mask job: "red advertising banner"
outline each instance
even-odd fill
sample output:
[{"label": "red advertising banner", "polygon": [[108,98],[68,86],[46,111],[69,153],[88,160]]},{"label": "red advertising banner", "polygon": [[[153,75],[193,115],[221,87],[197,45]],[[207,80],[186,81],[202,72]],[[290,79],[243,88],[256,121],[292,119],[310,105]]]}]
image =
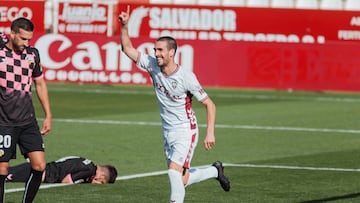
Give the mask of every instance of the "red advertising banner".
[{"label": "red advertising banner", "polygon": [[0,32],[9,34],[10,32],[10,28],[11,22],[15,19],[19,17],[25,17],[31,20],[34,22],[36,31],[37,32],[43,33],[44,31],[44,0],[40,0],[26,1],[26,3],[23,2],[25,1],[13,0],[1,0],[0,3]]},{"label": "red advertising banner", "polygon": [[61,34],[46,34],[37,38],[34,46],[38,48],[40,53],[42,66],[46,68],[45,77],[48,81],[61,82],[92,83],[117,84],[150,84],[148,77],[143,76],[140,70],[134,67],[130,60],[120,51],[121,49],[119,41],[119,37],[115,37],[109,38],[104,36],[100,37],[97,35],[89,35],[86,37],[76,34],[69,34],[65,35]]},{"label": "red advertising banner", "polygon": [[[231,41],[236,42],[240,41],[263,42],[296,43],[317,43],[322,44],[328,41],[355,41],[360,42],[360,12],[352,11],[311,10],[297,9],[279,9],[257,8],[222,7],[206,6],[152,5],[142,5],[132,4],[131,9],[132,15],[130,19],[130,35],[133,37],[140,37],[156,38],[162,35],[171,35],[178,39],[224,41]],[[119,4],[119,11],[126,11],[127,4]]]},{"label": "red advertising banner", "polygon": [[[131,4],[131,10],[132,14],[129,20],[129,34],[132,38],[133,45],[140,51],[153,54],[154,42],[157,37],[164,35],[170,35],[176,38],[179,44],[176,57],[176,61],[184,68],[192,69],[197,75],[200,82],[205,86],[219,87],[256,88],[267,88],[322,91],[323,90],[360,91],[360,53],[358,49],[360,38],[360,17],[359,12],[314,10],[217,7],[150,5]],[[33,45],[39,49],[42,63],[45,71],[45,78],[51,82],[97,83],[108,84],[151,84],[151,80],[148,74],[139,68],[122,53],[118,30],[119,26],[117,21],[113,21],[114,35],[110,36],[105,33],[89,34],[73,32],[59,33],[35,33]],[[119,4],[117,10],[122,11],[126,10],[126,4]],[[67,17],[68,21],[60,22],[68,25],[72,24],[71,18]],[[91,9],[102,8],[97,4],[91,5]],[[69,4],[74,10],[79,4]],[[73,9],[70,13],[75,15]]]},{"label": "red advertising banner", "polygon": [[265,88],[322,91],[327,90],[350,91],[360,91],[360,53],[357,45],[349,43],[330,42],[322,45],[312,44],[290,44],[268,43],[240,42],[236,43],[226,42],[217,42],[215,43],[205,43],[208,45],[197,48],[194,63],[194,70],[197,74],[199,79],[203,84],[211,86],[230,87]]},{"label": "red advertising banner", "polygon": [[59,0],[54,3],[54,13],[53,32],[56,33],[68,34],[68,33],[91,34],[99,34],[103,35],[112,36],[115,31],[113,25],[117,25],[117,5],[118,1],[116,0],[101,1],[99,0],[88,1],[74,0]]},{"label": "red advertising banner", "polygon": [[[199,81],[205,86],[222,87],[274,88],[278,89],[311,90],[320,91],[325,90],[360,91],[360,53],[357,46],[351,43],[330,42],[322,45],[314,44],[302,44],[290,43],[285,46],[279,43],[237,42],[238,43],[229,42],[197,41],[183,40],[179,45],[177,59],[184,68],[191,68],[198,76]],[[148,74],[134,65],[120,50],[119,37],[103,38],[92,35],[86,38],[76,35],[45,34],[38,38],[35,45],[40,51],[42,63],[46,70],[45,75],[47,81],[60,82],[119,84],[151,84],[151,80]],[[133,44],[139,51],[151,53],[153,49],[153,41],[137,39],[133,39]]]}]

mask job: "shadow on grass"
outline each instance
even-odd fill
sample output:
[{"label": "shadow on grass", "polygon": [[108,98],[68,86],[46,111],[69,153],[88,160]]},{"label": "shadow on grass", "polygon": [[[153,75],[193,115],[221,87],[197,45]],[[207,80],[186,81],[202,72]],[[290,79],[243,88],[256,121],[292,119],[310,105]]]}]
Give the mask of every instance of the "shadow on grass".
[{"label": "shadow on grass", "polygon": [[338,196],[331,197],[320,199],[306,201],[298,202],[301,203],[319,203],[335,201],[339,200],[350,199],[356,198],[360,197],[360,193],[352,193],[354,194],[349,194]]}]

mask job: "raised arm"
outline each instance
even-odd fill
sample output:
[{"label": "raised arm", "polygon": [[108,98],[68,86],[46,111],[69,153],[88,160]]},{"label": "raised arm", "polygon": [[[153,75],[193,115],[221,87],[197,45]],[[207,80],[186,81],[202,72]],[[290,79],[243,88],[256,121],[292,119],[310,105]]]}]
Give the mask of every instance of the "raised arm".
[{"label": "raised arm", "polygon": [[135,62],[137,61],[138,53],[138,52],[133,46],[130,39],[128,32],[128,23],[130,15],[130,7],[128,4],[127,9],[127,11],[125,12],[121,12],[119,16],[119,20],[121,24],[121,31],[120,38],[122,49],[123,52],[131,59]]}]

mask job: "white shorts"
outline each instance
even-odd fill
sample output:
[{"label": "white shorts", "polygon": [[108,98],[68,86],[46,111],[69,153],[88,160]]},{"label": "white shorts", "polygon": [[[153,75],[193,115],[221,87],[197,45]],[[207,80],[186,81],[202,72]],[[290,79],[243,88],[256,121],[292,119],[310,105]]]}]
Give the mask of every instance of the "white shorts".
[{"label": "white shorts", "polygon": [[198,141],[198,130],[197,128],[193,130],[184,129],[170,130],[163,130],[163,139],[165,155],[168,163],[171,161],[185,168],[190,168],[190,164]]}]

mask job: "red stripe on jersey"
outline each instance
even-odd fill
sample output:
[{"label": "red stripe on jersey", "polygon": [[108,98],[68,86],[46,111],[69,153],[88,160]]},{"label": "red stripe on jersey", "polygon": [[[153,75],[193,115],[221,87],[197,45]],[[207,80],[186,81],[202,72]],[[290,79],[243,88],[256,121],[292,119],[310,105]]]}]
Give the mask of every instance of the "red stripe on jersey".
[{"label": "red stripe on jersey", "polygon": [[197,125],[196,123],[196,119],[194,113],[192,109],[192,102],[191,95],[188,94],[185,99],[185,110],[190,123],[190,129],[196,129]]},{"label": "red stripe on jersey", "polygon": [[189,150],[187,154],[187,156],[183,166],[184,168],[189,169],[190,167],[190,163],[191,159],[190,161],[193,152],[194,150],[194,146],[196,139],[197,134],[195,132],[192,136],[191,143]]}]

